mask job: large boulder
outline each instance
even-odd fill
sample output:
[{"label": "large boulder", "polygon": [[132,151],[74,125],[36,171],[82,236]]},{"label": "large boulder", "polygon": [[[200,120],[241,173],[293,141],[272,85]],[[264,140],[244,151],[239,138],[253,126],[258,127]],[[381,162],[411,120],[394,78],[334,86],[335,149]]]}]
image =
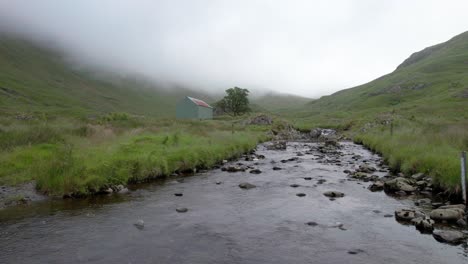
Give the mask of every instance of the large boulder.
[{"label": "large boulder", "polygon": [[410,184],[414,183],[410,180],[402,177],[399,177],[385,182],[384,185],[384,190],[387,192],[394,193],[399,191],[403,191],[408,193],[416,191],[415,187]]},{"label": "large boulder", "polygon": [[451,221],[455,222],[460,219],[464,217],[464,212],[462,209],[456,208],[447,208],[449,209],[437,208],[439,209],[432,210],[430,214],[430,218],[437,221]]},{"label": "large boulder", "polygon": [[445,230],[437,230],[433,232],[433,236],[437,241],[442,242],[453,244],[459,244],[463,242],[464,238],[465,237],[463,233],[459,231]]}]

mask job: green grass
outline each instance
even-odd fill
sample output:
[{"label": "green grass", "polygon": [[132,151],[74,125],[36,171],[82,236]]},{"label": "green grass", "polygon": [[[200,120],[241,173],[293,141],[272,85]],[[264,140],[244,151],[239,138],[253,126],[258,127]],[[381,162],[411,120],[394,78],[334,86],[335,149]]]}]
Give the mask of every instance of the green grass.
[{"label": "green grass", "polygon": [[[144,181],[167,176],[176,171],[183,171],[196,168],[210,168],[224,159],[238,156],[254,148],[261,141],[266,140],[265,132],[269,127],[249,126],[245,127],[236,122],[211,120],[205,121],[183,121],[152,119],[135,121],[136,117],[116,113],[113,118],[106,116],[94,123],[83,123],[75,120],[68,122],[60,121],[51,123],[25,126],[20,125],[21,121],[10,123],[8,136],[0,138],[0,146],[6,146],[0,154],[0,184],[14,185],[35,180],[39,191],[54,195],[69,193],[78,193],[85,194],[103,187],[119,184]],[[48,134],[43,135],[44,131],[53,131]],[[62,131],[59,137],[56,131]]]}]

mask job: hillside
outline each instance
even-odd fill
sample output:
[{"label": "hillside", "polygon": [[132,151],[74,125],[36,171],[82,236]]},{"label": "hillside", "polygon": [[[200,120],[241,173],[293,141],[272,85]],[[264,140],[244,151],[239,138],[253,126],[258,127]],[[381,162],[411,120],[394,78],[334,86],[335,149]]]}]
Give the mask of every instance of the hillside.
[{"label": "hillside", "polygon": [[309,98],[293,95],[287,94],[283,94],[271,92],[264,95],[257,97],[255,97],[251,100],[253,104],[257,105],[268,111],[275,113],[282,113],[282,114],[303,108],[306,104],[314,100]]},{"label": "hillside", "polygon": [[456,192],[460,190],[459,178],[460,172],[459,156],[461,150],[468,150],[468,31],[445,42],[422,50],[413,54],[397,67],[395,71],[363,85],[341,91],[308,103],[304,108],[288,115],[299,128],[306,129],[318,126],[342,129],[348,136],[383,154],[393,169],[407,173],[423,172],[433,176],[436,181]]},{"label": "hillside", "polygon": [[0,109],[2,113],[8,113],[39,112],[82,116],[100,114],[110,112],[125,112],[133,114],[159,117],[164,116],[172,116],[175,111],[175,103],[187,94],[210,101],[214,99],[204,93],[179,87],[175,89],[163,89],[148,81],[141,79],[120,77],[115,75],[107,74],[103,77],[77,70],[67,63],[57,51],[43,48],[26,41],[9,36],[1,35],[0,40]]},{"label": "hillside", "polygon": [[[68,63],[58,51],[41,47],[36,44],[8,35],[0,35],[0,112],[4,114],[16,114],[36,112],[52,114],[60,114],[76,116],[92,116],[112,112],[126,112],[131,114],[158,117],[174,117],[176,102],[187,95],[203,99],[212,104],[219,99],[204,92],[175,86],[170,87],[166,84],[159,85],[155,82],[148,81],[143,78],[129,77],[122,77],[115,74],[98,72],[89,69],[83,70],[78,70]],[[299,106],[306,103],[309,99],[297,96],[271,93],[251,99],[254,111],[277,112],[297,108],[299,101]]]},{"label": "hillside", "polygon": [[468,94],[468,31],[444,43],[436,45],[415,53],[397,67],[395,71],[368,83],[360,86],[340,91],[329,96],[325,96],[308,104],[299,115],[306,117],[312,114],[344,117],[353,112],[374,112],[374,109],[410,109],[424,112],[429,105],[432,110],[436,107],[464,107],[467,102]]}]

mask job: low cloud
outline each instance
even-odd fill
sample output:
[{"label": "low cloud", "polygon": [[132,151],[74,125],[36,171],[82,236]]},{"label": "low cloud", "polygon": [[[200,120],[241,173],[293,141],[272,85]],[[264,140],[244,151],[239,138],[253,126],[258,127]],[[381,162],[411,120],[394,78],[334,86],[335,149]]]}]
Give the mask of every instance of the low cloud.
[{"label": "low cloud", "polygon": [[468,29],[468,21],[465,14],[468,9],[468,1],[374,1],[370,0],[300,1],[258,1],[168,0],[160,1],[144,0],[136,1],[100,0],[48,0],[36,1],[18,0],[12,1],[0,0],[0,28],[63,48],[75,62],[87,65],[101,66],[125,73],[136,73],[155,79],[218,92],[236,85],[254,90],[274,91],[316,97],[364,83],[392,71],[401,62],[413,52],[448,39]]}]

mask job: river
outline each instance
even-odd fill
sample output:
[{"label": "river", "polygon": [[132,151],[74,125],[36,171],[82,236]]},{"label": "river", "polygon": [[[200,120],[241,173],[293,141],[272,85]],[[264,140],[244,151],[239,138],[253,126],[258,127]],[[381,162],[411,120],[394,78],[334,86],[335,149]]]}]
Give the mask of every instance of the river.
[{"label": "river", "polygon": [[[282,263],[468,263],[466,249],[437,242],[431,235],[420,234],[413,226],[400,224],[392,217],[384,217],[397,209],[414,205],[411,200],[392,198],[381,192],[371,192],[365,188],[370,184],[349,180],[343,170],[350,169],[364,161],[376,167],[381,158],[356,144],[348,142],[342,143],[340,162],[328,163],[326,157],[320,158],[315,150],[309,150],[317,144],[290,142],[286,150],[268,150],[261,144],[256,153],[267,157],[258,161],[234,161],[260,169],[263,173],[257,174],[242,172],[231,173],[217,169],[178,180],[173,179],[130,187],[130,193],[95,197],[78,200],[48,200],[0,210],[0,263]],[[345,193],[344,197],[331,200],[323,195],[324,191],[335,190]],[[237,187],[241,182],[248,182],[258,187],[248,190]],[[144,228],[138,228],[133,224],[140,219],[144,221]],[[177,207],[187,207],[188,213],[175,212]],[[358,153],[362,158],[357,163],[351,158]],[[279,161],[293,157],[298,158],[284,163]],[[309,154],[297,157],[297,152]],[[298,197],[296,193],[304,193],[305,197]],[[275,165],[283,170],[272,170]],[[180,198],[173,193],[183,193]],[[290,184],[299,184],[294,189]],[[317,224],[307,225],[310,221]]]}]

